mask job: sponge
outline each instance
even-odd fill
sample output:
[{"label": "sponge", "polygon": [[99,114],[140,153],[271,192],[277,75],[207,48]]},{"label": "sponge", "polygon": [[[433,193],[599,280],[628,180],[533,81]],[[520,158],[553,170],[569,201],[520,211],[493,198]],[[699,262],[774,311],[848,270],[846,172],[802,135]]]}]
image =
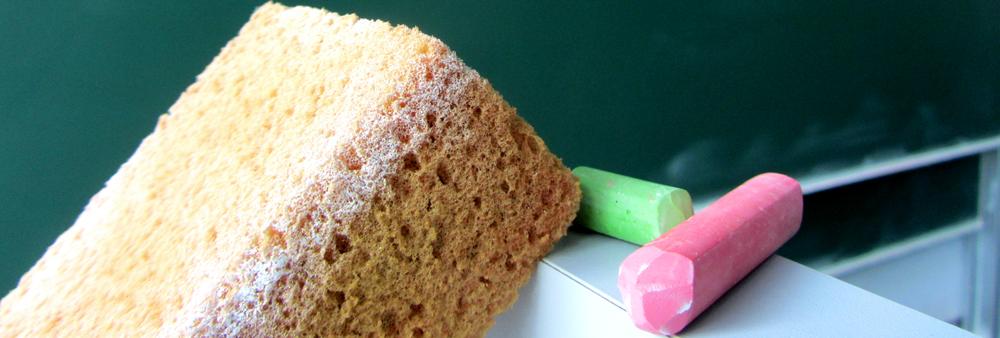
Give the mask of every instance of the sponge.
[{"label": "sponge", "polygon": [[0,303],[0,336],[345,336],[462,337],[484,335],[496,316],[510,306],[537,262],[565,232],[578,208],[580,194],[576,179],[529,126],[480,75],[468,67],[440,41],[415,29],[302,7],[291,8],[269,3],[261,7],[163,117],[134,154],[90,201],[80,216]]}]

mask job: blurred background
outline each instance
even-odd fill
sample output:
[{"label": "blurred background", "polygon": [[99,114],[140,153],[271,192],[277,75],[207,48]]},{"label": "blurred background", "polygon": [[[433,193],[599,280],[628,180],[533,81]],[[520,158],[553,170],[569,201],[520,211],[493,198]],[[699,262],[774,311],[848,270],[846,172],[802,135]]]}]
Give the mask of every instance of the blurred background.
[{"label": "blurred background", "polygon": [[[783,255],[947,321],[968,327],[981,304],[979,289],[996,287],[981,266],[997,255],[980,245],[996,227],[997,193],[980,188],[997,182],[996,150],[1000,143],[1000,3],[993,1],[774,1],[637,2],[596,4],[575,2],[363,2],[289,1],[420,28],[444,41],[506,97],[569,166],[586,165],[689,189],[700,206],[760,171],[785,172],[803,181],[808,194],[802,231],[781,251]],[[69,225],[89,199],[129,156],[182,91],[236,33],[260,1],[136,1],[102,0],[86,2],[12,1],[0,13],[0,261],[0,294],[5,294]]]}]

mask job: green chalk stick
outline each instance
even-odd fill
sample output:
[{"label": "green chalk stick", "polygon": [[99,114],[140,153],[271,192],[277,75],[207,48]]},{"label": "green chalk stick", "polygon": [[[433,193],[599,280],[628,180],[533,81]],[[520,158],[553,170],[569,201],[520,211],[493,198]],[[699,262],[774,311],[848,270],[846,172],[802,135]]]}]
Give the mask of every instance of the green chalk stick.
[{"label": "green chalk stick", "polygon": [[598,232],[639,245],[643,245],[651,241],[691,216],[693,212],[691,199],[689,193],[682,189],[659,184],[587,167],[577,167],[571,171],[579,179],[582,192],[582,201],[576,222]]}]

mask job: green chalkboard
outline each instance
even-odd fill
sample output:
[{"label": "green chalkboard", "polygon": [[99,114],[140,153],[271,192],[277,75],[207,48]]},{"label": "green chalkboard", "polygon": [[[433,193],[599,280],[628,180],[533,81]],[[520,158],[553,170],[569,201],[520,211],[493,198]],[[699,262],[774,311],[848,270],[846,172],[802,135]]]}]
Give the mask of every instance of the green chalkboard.
[{"label": "green chalkboard", "polygon": [[[993,1],[776,1],[547,2],[507,1],[471,2],[311,2],[315,6],[415,26],[442,39],[493,83],[569,165],[586,165],[688,188],[696,198],[724,190],[760,171],[783,171],[799,177],[849,167],[868,159],[898,156],[930,148],[1000,134],[1000,3]],[[224,1],[136,1],[110,0],[82,2],[17,1],[4,4],[0,17],[0,255],[0,293],[14,286],[17,279],[73,220],[90,197],[130,154],[167,108],[249,16],[258,2]]]}]

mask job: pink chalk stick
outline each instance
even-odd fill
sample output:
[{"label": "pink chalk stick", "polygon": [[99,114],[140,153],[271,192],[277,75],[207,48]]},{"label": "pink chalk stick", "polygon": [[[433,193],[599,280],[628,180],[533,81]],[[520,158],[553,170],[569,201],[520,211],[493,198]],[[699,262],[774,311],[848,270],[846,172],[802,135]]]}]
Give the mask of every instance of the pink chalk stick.
[{"label": "pink chalk stick", "polygon": [[668,335],[676,334],[763,261],[772,254],[798,230],[801,222],[803,205],[801,187],[796,180],[780,174],[769,173],[759,175],[746,182],[662,236],[642,247],[626,258],[620,266],[618,284],[625,305],[636,326],[647,331]]}]

